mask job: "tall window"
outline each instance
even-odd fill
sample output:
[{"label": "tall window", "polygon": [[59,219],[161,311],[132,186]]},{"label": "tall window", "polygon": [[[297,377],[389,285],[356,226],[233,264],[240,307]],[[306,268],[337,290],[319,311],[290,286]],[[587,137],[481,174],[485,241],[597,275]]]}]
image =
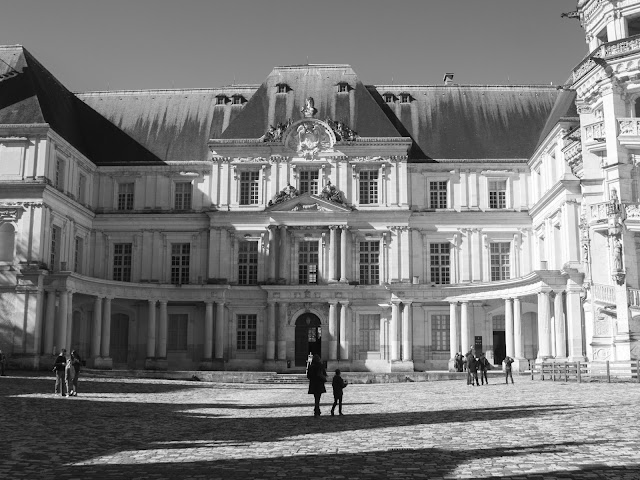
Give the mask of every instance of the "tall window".
[{"label": "tall window", "polygon": [[179,182],[175,184],[175,197],[174,208],[177,210],[191,210],[192,186],[191,182]]},{"label": "tall window", "polygon": [[133,210],[134,192],[134,183],[120,183],[118,186],[118,195],[117,210]]},{"label": "tall window", "polygon": [[364,241],[360,243],[359,254],[360,284],[369,285],[379,284],[379,267],[380,245],[380,241]]},{"label": "tall window", "polygon": [[78,188],[78,202],[82,204],[86,204],[86,182],[87,178],[85,175],[81,174],[79,175]]},{"label": "tall window", "polygon": [[319,170],[302,170],[299,175],[299,192],[302,194],[307,192],[314,195],[318,195],[319,185]]},{"label": "tall window", "polygon": [[15,230],[12,224],[8,223],[0,224],[0,262],[13,262],[15,257],[14,258],[15,240]]},{"label": "tall window", "polygon": [[443,209],[447,208],[447,181],[430,181],[429,184],[429,208],[436,209]]},{"label": "tall window", "polygon": [[506,200],[507,180],[489,180],[489,208],[496,209],[502,209],[506,208]]},{"label": "tall window", "polygon": [[74,254],[74,262],[73,271],[77,273],[82,273],[83,246],[83,241],[81,237],[75,237]]},{"label": "tall window", "polygon": [[113,280],[117,281],[130,282],[131,280],[132,254],[132,243],[124,243],[122,244],[114,244],[113,274]]},{"label": "tall window", "polygon": [[360,315],[360,347],[361,351],[380,351],[380,315],[376,314],[369,314],[367,315]]},{"label": "tall window", "polygon": [[430,268],[431,282],[438,284],[450,284],[450,243],[432,243],[430,246]]},{"label": "tall window", "polygon": [[362,170],[360,174],[359,184],[360,204],[374,204],[378,203],[378,170]]},{"label": "tall window", "polygon": [[298,268],[299,272],[298,279],[298,284],[317,284],[318,264],[318,260],[319,256],[318,251],[318,241],[301,241],[299,244],[299,257]]},{"label": "tall window", "polygon": [[431,316],[432,336],[432,350],[437,351],[449,351],[450,347],[450,318],[448,314],[437,314]]},{"label": "tall window", "polygon": [[170,314],[168,318],[167,347],[167,351],[186,351],[188,347],[187,335],[188,331],[188,314]]},{"label": "tall window", "polygon": [[60,250],[61,235],[61,231],[59,227],[53,226],[51,230],[51,240],[50,263],[50,268],[53,270],[58,270],[59,266]]},{"label": "tall window", "polygon": [[182,284],[189,284],[190,253],[190,244],[188,243],[171,244],[171,283],[175,285]]},{"label": "tall window", "polygon": [[256,351],[257,327],[257,315],[252,314],[237,315],[237,350],[250,351]]},{"label": "tall window", "polygon": [[505,280],[510,278],[510,242],[498,242],[490,244],[490,259],[491,281]]},{"label": "tall window", "polygon": [[494,331],[505,331],[506,320],[505,319],[505,315],[494,315],[492,319],[492,327]]},{"label": "tall window", "polygon": [[54,183],[55,188],[62,191],[64,187],[64,181],[65,161],[60,158],[56,158],[56,165]]},{"label": "tall window", "polygon": [[238,284],[243,285],[253,285],[257,284],[258,256],[258,241],[241,241],[239,245],[238,268]]},{"label": "tall window", "polygon": [[240,179],[240,205],[254,205],[259,203],[259,178],[260,172],[256,171],[248,171],[246,172],[241,172]]}]

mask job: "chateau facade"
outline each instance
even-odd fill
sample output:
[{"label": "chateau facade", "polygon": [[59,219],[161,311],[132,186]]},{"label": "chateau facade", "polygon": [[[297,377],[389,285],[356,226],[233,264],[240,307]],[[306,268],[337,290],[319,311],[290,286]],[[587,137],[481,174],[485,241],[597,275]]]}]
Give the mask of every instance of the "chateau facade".
[{"label": "chateau facade", "polygon": [[456,352],[481,351],[497,366],[509,354],[520,371],[537,361],[599,361],[640,359],[640,171],[640,1],[580,0],[575,13],[585,29],[589,52],[564,86],[478,86],[457,84],[448,73],[442,85],[364,85],[349,65],[302,65],[275,68],[261,85],[238,85],[209,89],[70,93],[23,46],[0,46],[0,272],[0,345],[11,365],[31,368],[50,367],[51,356],[58,348],[77,349],[94,368],[281,371],[304,366],[308,353],[319,353],[332,369],[382,372],[451,369]]}]

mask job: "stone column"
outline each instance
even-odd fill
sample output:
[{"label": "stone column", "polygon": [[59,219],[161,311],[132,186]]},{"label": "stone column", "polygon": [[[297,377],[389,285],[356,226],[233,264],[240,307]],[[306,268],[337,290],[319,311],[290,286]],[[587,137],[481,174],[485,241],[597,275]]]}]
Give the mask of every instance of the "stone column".
[{"label": "stone column", "polygon": [[402,319],[402,343],[403,361],[412,361],[412,309],[411,302],[402,302],[404,303]]},{"label": "stone column", "polygon": [[167,300],[159,300],[160,308],[160,313],[158,325],[158,339],[157,358],[166,359],[167,355],[167,333],[168,325]]},{"label": "stone column", "polygon": [[38,357],[42,352],[43,334],[43,324],[44,320],[43,315],[44,309],[45,293],[42,286],[42,281],[39,281],[38,290],[36,296],[36,314],[33,338],[33,353]]},{"label": "stone column", "polygon": [[288,285],[291,282],[290,275],[291,268],[290,263],[290,259],[289,242],[287,229],[288,227],[283,225],[279,227],[280,229],[280,253],[279,257],[280,263],[279,278],[283,278]]},{"label": "stone column", "polygon": [[507,298],[505,301],[505,333],[506,355],[512,358],[515,356],[514,351],[514,333],[513,310],[513,299]]},{"label": "stone column", "polygon": [[329,303],[329,360],[337,360],[337,333],[336,329],[337,325],[336,308],[337,304],[335,301]]},{"label": "stone column", "polygon": [[562,291],[555,292],[554,305],[555,329],[555,346],[556,358],[566,358],[567,354],[566,349],[566,334],[564,314],[564,300]]},{"label": "stone column", "polygon": [[218,302],[217,307],[215,323],[215,359],[223,359],[224,353],[224,335],[225,313],[225,306],[224,302]]},{"label": "stone column", "polygon": [[330,231],[329,252],[329,273],[328,278],[330,282],[336,280],[336,272],[335,274],[336,267],[337,253],[336,236],[336,232],[338,227],[333,225],[328,227]]},{"label": "stone column", "polygon": [[91,356],[94,358],[99,358],[101,353],[100,351],[102,334],[102,305],[103,301],[102,297],[95,297],[94,301],[93,316],[93,332],[91,344]]},{"label": "stone column", "polygon": [[207,301],[209,302],[205,302],[205,313],[204,336],[204,349],[203,354],[204,360],[208,361],[212,360],[213,356],[213,302]]},{"label": "stone column", "polygon": [[524,359],[524,352],[522,334],[522,322],[521,305],[521,301],[518,297],[513,299],[514,319],[514,359]]},{"label": "stone column", "polygon": [[536,361],[539,363],[551,356],[551,335],[550,326],[549,303],[549,296],[548,292],[542,291],[538,293],[538,342],[539,346],[538,351],[538,355]]},{"label": "stone column", "polygon": [[348,316],[349,304],[348,300],[341,303],[340,318],[340,324],[339,328],[340,334],[340,361],[348,360],[349,356],[348,349],[349,351],[349,344],[348,333],[350,330],[350,322]]},{"label": "stone column", "polygon": [[469,329],[468,306],[468,301],[463,301],[461,304],[461,342],[462,354],[466,355],[470,349],[469,336]]},{"label": "stone column", "polygon": [[[568,355],[568,362],[586,361],[583,350],[582,312],[581,304],[580,291],[579,289],[574,290],[570,289],[566,291],[567,314],[567,324],[568,344],[569,348]],[[579,288],[575,283],[576,287]]]},{"label": "stone column", "polygon": [[453,370],[454,366],[455,356],[458,352],[457,338],[458,336],[458,328],[457,303],[450,303],[450,354],[449,369]]},{"label": "stone column", "polygon": [[111,321],[111,298],[104,298],[103,307],[102,323],[101,354],[102,358],[110,358],[110,343]]},{"label": "stone column", "polygon": [[68,290],[67,295],[68,298],[67,303],[67,310],[66,333],[66,339],[65,343],[69,351],[68,350],[69,355],[71,351],[77,347],[72,344],[73,318],[73,292]]},{"label": "stone column", "polygon": [[350,276],[350,272],[348,270],[347,254],[348,248],[347,244],[348,240],[348,226],[341,226],[341,246],[340,269],[340,282],[347,283]]},{"label": "stone column", "polygon": [[154,299],[150,299],[152,300],[148,300],[148,319],[147,342],[147,358],[155,358],[156,352],[156,332],[157,328],[156,323],[156,305],[157,301]]},{"label": "stone column", "polygon": [[279,302],[279,317],[277,322],[278,326],[277,331],[277,356],[278,360],[286,360],[287,356],[286,347],[286,333],[287,317],[288,303],[283,302]]},{"label": "stone column", "polygon": [[277,249],[277,229],[278,227],[274,225],[270,225],[268,228],[269,234],[269,272],[268,276],[272,281],[276,281],[278,277],[277,266]]},{"label": "stone column", "polygon": [[391,320],[389,326],[390,357],[390,361],[398,361],[399,359],[398,327],[399,307],[399,303],[395,302],[392,302],[392,311]]},{"label": "stone column", "polygon": [[59,305],[57,319],[56,346],[56,350],[60,351],[59,350],[63,348],[67,349],[68,345],[66,344],[67,338],[68,303],[68,298],[67,291],[61,291],[59,298]]},{"label": "stone column", "polygon": [[266,356],[266,360],[275,360],[275,316],[276,302],[269,301],[267,311],[267,327]]},{"label": "stone column", "polygon": [[56,298],[56,291],[47,291],[47,300],[45,316],[45,323],[44,350],[43,354],[54,354],[54,344],[55,322]]}]

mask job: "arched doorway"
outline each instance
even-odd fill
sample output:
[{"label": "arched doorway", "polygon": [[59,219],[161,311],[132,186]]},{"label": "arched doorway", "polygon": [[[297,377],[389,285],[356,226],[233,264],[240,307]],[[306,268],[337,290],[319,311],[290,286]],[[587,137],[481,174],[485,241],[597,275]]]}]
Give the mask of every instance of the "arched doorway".
[{"label": "arched doorway", "polygon": [[305,366],[307,358],[309,353],[321,355],[321,341],[322,335],[320,319],[315,314],[307,312],[299,316],[296,321],[295,330],[295,366]]}]

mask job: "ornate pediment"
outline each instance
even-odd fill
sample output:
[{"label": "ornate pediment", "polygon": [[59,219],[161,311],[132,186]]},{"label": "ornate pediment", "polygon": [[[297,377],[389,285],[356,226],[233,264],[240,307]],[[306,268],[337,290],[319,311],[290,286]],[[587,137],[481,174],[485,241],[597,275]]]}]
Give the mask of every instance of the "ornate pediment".
[{"label": "ornate pediment", "polygon": [[267,208],[268,211],[279,212],[350,212],[349,208],[331,201],[323,199],[322,197],[306,193],[288,199],[273,205]]}]

